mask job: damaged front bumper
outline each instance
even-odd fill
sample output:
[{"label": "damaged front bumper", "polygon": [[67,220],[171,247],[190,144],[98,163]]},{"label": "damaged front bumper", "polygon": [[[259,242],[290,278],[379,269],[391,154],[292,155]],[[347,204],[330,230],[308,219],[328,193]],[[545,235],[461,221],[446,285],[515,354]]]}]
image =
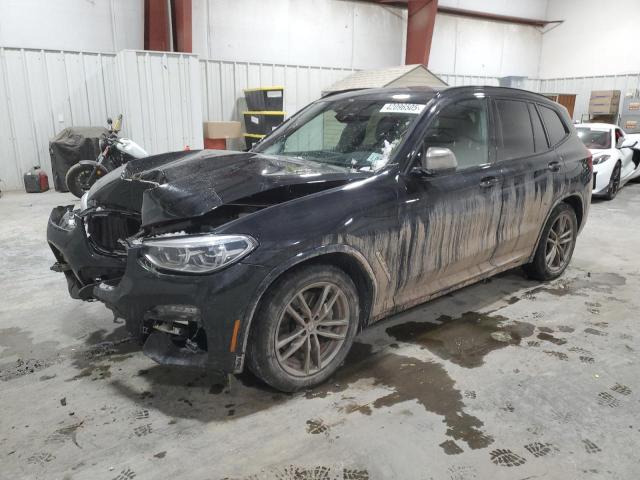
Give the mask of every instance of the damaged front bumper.
[{"label": "damaged front bumper", "polygon": [[267,272],[264,267],[238,262],[226,268],[207,275],[190,275],[159,273],[142,261],[141,244],[128,243],[124,255],[107,256],[95,248],[85,230],[83,217],[76,215],[73,222],[68,222],[70,207],[58,207],[51,212],[47,236],[57,261],[54,269],[65,273],[72,298],[100,300],[118,316],[125,319],[128,331],[144,341],[143,352],[159,363],[205,367],[229,373],[239,373],[243,367],[243,343],[246,312]]},{"label": "damaged front bumper", "polygon": [[124,272],[127,259],[122,255],[105,255],[92,246],[85,230],[84,219],[73,210],[74,206],[60,206],[53,209],[48,222],[47,233],[47,240],[57,261],[51,268],[55,271],[62,272],[66,275],[69,292],[72,298],[87,300],[93,299],[93,287],[102,281],[120,277]]}]

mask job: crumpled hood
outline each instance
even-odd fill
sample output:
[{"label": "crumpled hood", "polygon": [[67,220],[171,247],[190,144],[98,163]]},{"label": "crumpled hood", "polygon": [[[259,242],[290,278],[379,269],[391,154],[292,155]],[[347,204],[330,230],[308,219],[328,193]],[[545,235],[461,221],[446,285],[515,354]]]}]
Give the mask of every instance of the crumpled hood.
[{"label": "crumpled hood", "polygon": [[130,161],[127,165],[110,173],[98,181],[89,191],[89,202],[140,211],[143,226],[174,220],[196,217],[207,213],[219,206],[264,191],[283,186],[315,182],[362,179],[370,174],[353,172],[343,168],[300,159],[269,156],[251,152],[238,152],[203,150],[168,153]]}]

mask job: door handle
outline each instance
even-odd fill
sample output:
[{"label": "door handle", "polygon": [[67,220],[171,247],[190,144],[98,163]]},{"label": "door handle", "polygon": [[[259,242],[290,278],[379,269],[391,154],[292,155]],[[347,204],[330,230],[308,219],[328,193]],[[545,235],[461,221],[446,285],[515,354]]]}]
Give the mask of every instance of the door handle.
[{"label": "door handle", "polygon": [[489,177],[484,177],[480,182],[480,187],[484,188],[488,188],[495,185],[499,182],[499,178],[494,176],[487,176]]},{"label": "door handle", "polygon": [[548,164],[548,170],[549,170],[553,172],[557,172],[560,170],[561,166],[560,162],[556,161],[553,161]]}]

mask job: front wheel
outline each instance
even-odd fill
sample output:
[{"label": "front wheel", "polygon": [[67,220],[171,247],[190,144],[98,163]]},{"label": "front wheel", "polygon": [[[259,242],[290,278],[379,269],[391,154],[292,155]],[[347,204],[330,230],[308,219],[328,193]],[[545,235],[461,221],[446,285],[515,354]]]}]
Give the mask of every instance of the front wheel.
[{"label": "front wheel", "polygon": [[578,230],[576,214],[572,207],[565,203],[560,203],[552,212],[543,230],[540,241],[532,262],[524,266],[524,270],[530,278],[546,281],[559,277],[566,269],[571,259],[575,246]]},{"label": "front wheel", "polygon": [[619,190],[620,186],[621,174],[621,164],[617,163],[611,175],[609,184],[607,188],[607,192],[604,198],[607,200],[613,200],[617,194]]},{"label": "front wheel", "polygon": [[67,173],[65,179],[68,190],[77,197],[81,198],[85,192],[89,190],[93,183],[101,176],[106,173],[103,168],[98,165],[96,173],[92,179],[92,174],[95,166],[90,164],[81,164],[79,163],[72,166]]},{"label": "front wheel", "polygon": [[295,270],[278,281],[265,295],[255,317],[249,343],[248,364],[251,371],[268,384],[281,391],[291,392],[317,385],[327,379],[343,362],[352,344],[357,330],[359,315],[359,304],[357,290],[351,278],[338,268],[328,265],[314,265]]}]

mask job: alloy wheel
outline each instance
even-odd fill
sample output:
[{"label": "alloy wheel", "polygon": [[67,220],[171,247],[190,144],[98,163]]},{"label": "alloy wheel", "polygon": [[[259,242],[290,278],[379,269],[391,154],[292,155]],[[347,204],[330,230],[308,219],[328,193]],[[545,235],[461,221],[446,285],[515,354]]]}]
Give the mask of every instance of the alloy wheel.
[{"label": "alloy wheel", "polygon": [[330,363],[340,350],[346,339],[350,320],[349,306],[345,292],[334,283],[320,282],[304,287],[291,296],[278,322],[275,338],[275,350],[277,361],[286,372],[295,376],[308,376],[318,373]]},{"label": "alloy wheel", "polygon": [[574,239],[574,230],[573,223],[568,213],[562,212],[555,220],[549,232],[546,243],[545,257],[547,269],[553,274],[563,270],[569,262],[572,250]]}]

